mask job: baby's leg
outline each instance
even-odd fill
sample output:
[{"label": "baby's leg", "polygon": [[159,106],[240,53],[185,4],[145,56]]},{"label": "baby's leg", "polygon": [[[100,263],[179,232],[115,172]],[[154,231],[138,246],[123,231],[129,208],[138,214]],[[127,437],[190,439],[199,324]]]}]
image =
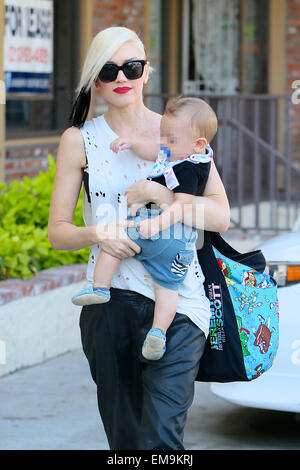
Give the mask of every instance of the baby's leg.
[{"label": "baby's leg", "polygon": [[99,255],[95,266],[94,273],[94,281],[93,286],[90,286],[82,290],[76,294],[72,298],[72,302],[76,305],[82,306],[87,305],[104,303],[110,301],[110,287],[112,279],[115,273],[119,266],[120,260],[108,254],[102,250]]},{"label": "baby's leg", "polygon": [[113,256],[109,254],[102,250],[99,255],[95,266],[94,273],[94,287],[96,288],[98,287],[103,288],[109,288],[114,275],[118,268],[120,263],[120,259]]},{"label": "baby's leg", "polygon": [[155,302],[154,317],[152,327],[148,333],[145,340],[142,351],[142,355],[149,360],[157,360],[162,357],[166,349],[166,332],[173,320],[176,313],[178,302],[178,291],[166,288],[159,285],[154,282]]},{"label": "baby's leg", "polygon": [[173,320],[177,310],[178,300],[178,291],[169,289],[157,284],[158,283],[153,282],[154,285],[155,301],[154,317],[153,321],[152,328],[157,328],[162,329],[165,333],[171,324]]}]

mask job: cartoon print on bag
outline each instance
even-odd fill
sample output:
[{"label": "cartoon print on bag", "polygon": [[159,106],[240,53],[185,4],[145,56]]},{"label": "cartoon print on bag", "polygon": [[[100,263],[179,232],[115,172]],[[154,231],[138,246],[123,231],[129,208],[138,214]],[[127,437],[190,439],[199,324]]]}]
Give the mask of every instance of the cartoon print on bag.
[{"label": "cartoon print on bag", "polygon": [[248,356],[251,354],[250,353],[248,349],[248,342],[250,334],[250,331],[242,327],[242,318],[238,316],[236,316],[241,343],[243,356]]},{"label": "cartoon print on bag", "polygon": [[272,311],[273,308],[275,308],[275,312],[273,312],[277,317],[278,322],[279,320],[279,304],[278,300],[275,302],[270,302],[269,307]]},{"label": "cartoon print on bag", "polygon": [[276,311],[277,319],[279,322],[279,301],[277,298],[276,303]]},{"label": "cartoon print on bag", "polygon": [[[241,303],[240,308],[241,312],[248,304],[248,313],[252,313],[254,308],[256,308],[262,306],[262,302],[255,303],[257,300],[257,296],[254,291],[248,296],[247,296],[242,292],[240,297],[236,297],[235,300]],[[246,288],[247,292],[249,291]]]},{"label": "cartoon print on bag", "polygon": [[264,288],[262,289],[266,288],[273,287],[273,285],[269,284],[266,279],[262,282],[262,283],[257,286],[260,288]]},{"label": "cartoon print on bag", "polygon": [[259,326],[257,331],[256,332],[254,327],[253,332],[256,338],[254,344],[254,346],[258,346],[261,354],[266,354],[268,350],[270,345],[272,346],[272,343],[270,342],[272,333],[274,333],[276,328],[272,327],[272,330],[269,329],[270,325],[271,318],[269,315],[268,319],[268,323],[266,326],[265,321],[265,319],[260,315],[258,315],[259,320],[261,324]]},{"label": "cartoon print on bag", "polygon": [[220,258],[216,258],[217,261],[220,268],[224,275],[227,286],[234,285],[236,284],[236,281],[233,281],[232,277],[232,273],[229,266],[226,264],[224,260]]},{"label": "cartoon print on bag", "polygon": [[256,283],[256,279],[253,273],[254,272],[246,271],[243,274],[243,279],[242,284],[248,286],[252,287],[256,287],[257,281]]},{"label": "cartoon print on bag", "polygon": [[230,268],[226,264],[221,258],[217,258],[217,261],[219,266],[223,273],[225,277],[227,277],[231,278],[232,276]]},{"label": "cartoon print on bag", "polygon": [[266,370],[261,367],[264,365],[260,364],[256,367],[255,366],[255,370],[258,372],[256,374],[252,376],[252,379],[258,378],[261,374],[262,375],[265,371]]}]

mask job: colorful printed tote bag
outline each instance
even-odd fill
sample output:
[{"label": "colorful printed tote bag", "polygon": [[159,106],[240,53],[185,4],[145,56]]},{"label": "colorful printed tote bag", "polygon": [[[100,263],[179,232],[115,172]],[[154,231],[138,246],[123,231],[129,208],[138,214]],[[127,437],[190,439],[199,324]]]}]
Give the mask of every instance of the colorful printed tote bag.
[{"label": "colorful printed tote bag", "polygon": [[210,302],[211,314],[209,333],[196,380],[214,382],[251,381],[265,372],[272,366],[279,345],[279,311],[277,291],[277,284],[265,271],[266,263],[263,253],[259,250],[242,254],[233,249],[218,233],[210,232],[204,232],[204,247],[196,252],[205,277],[205,290]]}]

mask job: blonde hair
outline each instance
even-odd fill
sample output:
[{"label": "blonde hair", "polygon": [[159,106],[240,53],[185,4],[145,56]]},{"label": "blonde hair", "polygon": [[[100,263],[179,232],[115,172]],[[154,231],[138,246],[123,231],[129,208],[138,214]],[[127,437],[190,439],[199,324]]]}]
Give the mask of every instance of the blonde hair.
[{"label": "blonde hair", "polygon": [[146,56],[144,46],[137,34],[132,30],[125,27],[113,26],[100,31],[94,38],[91,43],[83,66],[80,80],[76,90],[77,97],[83,88],[87,91],[91,88],[94,81],[97,77],[100,71],[104,65],[125,42],[130,41],[134,42],[138,47],[144,56],[144,59]]},{"label": "blonde hair", "polygon": [[183,113],[188,114],[190,118],[190,124],[197,134],[198,137],[205,137],[209,143],[213,138],[217,131],[218,125],[217,118],[215,113],[208,103],[201,99],[196,97],[185,97],[180,96],[169,99],[165,108],[165,115],[177,116]]},{"label": "blonde hair", "polygon": [[[144,46],[137,34],[132,30],[125,27],[113,26],[100,31],[94,38],[90,46],[83,66],[80,80],[76,89],[72,109],[70,113],[69,120],[72,126],[81,127],[83,126],[87,118],[90,106],[92,93],[92,86],[100,71],[104,65],[126,41],[132,41],[140,50],[146,59]],[[153,71],[149,66],[149,74]]]}]

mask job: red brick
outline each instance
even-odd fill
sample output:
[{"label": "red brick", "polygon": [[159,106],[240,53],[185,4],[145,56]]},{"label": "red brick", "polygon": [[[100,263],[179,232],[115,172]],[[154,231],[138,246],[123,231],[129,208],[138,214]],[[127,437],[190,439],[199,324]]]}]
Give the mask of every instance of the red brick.
[{"label": "red brick", "polygon": [[15,163],[13,162],[11,163],[7,163],[5,164],[5,168],[6,170],[14,168]]},{"label": "red brick", "polygon": [[5,303],[25,297],[39,295],[50,290],[84,280],[86,277],[86,270],[87,266],[84,264],[74,264],[76,265],[62,266],[41,271],[35,276],[27,280],[17,279],[11,279],[0,282],[0,305],[4,305]]}]

